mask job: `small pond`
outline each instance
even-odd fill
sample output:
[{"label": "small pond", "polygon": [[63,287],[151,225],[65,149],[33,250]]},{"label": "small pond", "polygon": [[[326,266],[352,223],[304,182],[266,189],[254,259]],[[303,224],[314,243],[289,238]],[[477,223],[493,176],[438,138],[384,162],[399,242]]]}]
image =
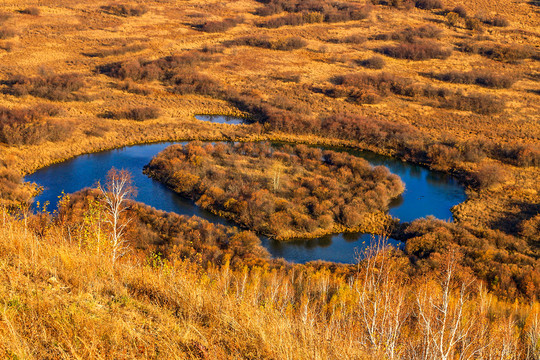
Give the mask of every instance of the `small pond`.
[{"label": "small pond", "polygon": [[238,125],[242,124],[246,121],[245,120],[240,118],[228,116],[218,115],[195,115],[195,118],[198,120],[210,122],[214,123],[225,124]]}]

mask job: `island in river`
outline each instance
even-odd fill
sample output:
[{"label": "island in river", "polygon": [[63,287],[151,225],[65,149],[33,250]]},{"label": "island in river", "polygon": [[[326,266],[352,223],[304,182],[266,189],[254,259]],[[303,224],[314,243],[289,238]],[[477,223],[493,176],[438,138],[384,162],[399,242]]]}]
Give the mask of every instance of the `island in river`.
[{"label": "island in river", "polygon": [[387,212],[390,202],[404,191],[404,186],[400,178],[383,166],[372,166],[365,160],[349,154],[313,148],[302,145],[292,146],[286,145],[276,148],[267,143],[228,143],[206,144],[194,142],[186,145],[173,145],[158,154],[144,169],[146,174],[165,184],[179,194],[195,201],[200,207],[232,220],[244,227],[273,238],[282,240],[300,237],[316,237],[326,234],[348,231],[353,232],[381,232],[384,226],[392,222]]}]

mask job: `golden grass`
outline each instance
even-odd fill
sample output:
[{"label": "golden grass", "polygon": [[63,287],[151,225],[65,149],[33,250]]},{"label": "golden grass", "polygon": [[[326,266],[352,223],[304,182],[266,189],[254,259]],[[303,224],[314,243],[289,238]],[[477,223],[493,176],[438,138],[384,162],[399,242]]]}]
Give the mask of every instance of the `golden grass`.
[{"label": "golden grass", "polygon": [[[44,237],[37,237],[25,223],[2,211],[0,218],[0,352],[3,357],[15,359],[38,359],[49,358],[82,359],[140,358],[153,359],[381,359],[390,356],[381,339],[371,342],[364,316],[373,316],[373,307],[362,299],[363,295],[370,296],[371,301],[385,301],[384,315],[373,317],[377,330],[384,332],[388,316],[403,322],[394,356],[398,359],[416,359],[412,348],[422,349],[425,330],[414,318],[404,321],[415,312],[415,301],[428,301],[421,295],[425,285],[433,301],[442,301],[437,296],[445,287],[437,278],[426,278],[423,284],[410,283],[398,269],[401,262],[382,255],[383,262],[374,262],[381,272],[370,272],[367,264],[360,265],[356,276],[351,278],[322,269],[296,267],[276,269],[263,268],[239,269],[209,267],[207,271],[187,262],[170,263],[154,256],[143,262],[127,258],[113,266],[106,254],[98,255],[77,247],[77,239],[62,239],[61,229],[53,225]],[[539,304],[507,304],[473,287],[465,301],[463,323],[473,325],[467,332],[467,340],[485,356],[501,356],[508,347],[512,349],[509,359],[526,359],[526,351],[540,351],[537,337]],[[459,287],[451,292],[451,310],[459,306]],[[371,277],[385,274],[380,283],[368,285]]]}]

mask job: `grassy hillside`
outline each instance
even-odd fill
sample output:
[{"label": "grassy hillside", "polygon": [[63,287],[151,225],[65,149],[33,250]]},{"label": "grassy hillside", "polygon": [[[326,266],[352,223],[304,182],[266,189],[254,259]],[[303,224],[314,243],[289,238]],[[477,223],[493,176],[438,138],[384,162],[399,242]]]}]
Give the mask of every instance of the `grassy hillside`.
[{"label": "grassy hillside", "polygon": [[382,246],[369,250],[373,256],[359,267],[341,268],[318,266],[265,265],[249,267],[211,266],[205,269],[195,261],[169,261],[155,255],[141,259],[131,255],[112,266],[108,252],[97,253],[95,247],[81,246],[78,237],[63,237],[65,229],[51,224],[46,234],[37,236],[28,225],[33,219],[17,219],[3,211],[0,221],[0,264],[2,272],[1,292],[0,352],[4,358],[17,359],[95,358],[204,359],[228,358],[257,359],[379,359],[384,358],[417,359],[424,354],[429,359],[440,359],[442,354],[472,356],[483,358],[533,359],[538,357],[540,328],[538,303],[505,303],[490,294],[457,265],[453,254],[445,259],[440,270],[425,277],[415,279],[407,277],[407,265]]}]

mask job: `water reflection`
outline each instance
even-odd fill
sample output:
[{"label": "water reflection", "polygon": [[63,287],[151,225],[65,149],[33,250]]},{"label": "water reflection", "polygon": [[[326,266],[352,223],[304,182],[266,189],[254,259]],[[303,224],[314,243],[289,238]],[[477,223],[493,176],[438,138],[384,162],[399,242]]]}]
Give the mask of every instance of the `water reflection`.
[{"label": "water reflection", "polygon": [[195,115],[195,118],[202,121],[206,121],[215,123],[224,124],[238,125],[244,123],[244,119],[239,118],[235,117],[219,115]]}]

